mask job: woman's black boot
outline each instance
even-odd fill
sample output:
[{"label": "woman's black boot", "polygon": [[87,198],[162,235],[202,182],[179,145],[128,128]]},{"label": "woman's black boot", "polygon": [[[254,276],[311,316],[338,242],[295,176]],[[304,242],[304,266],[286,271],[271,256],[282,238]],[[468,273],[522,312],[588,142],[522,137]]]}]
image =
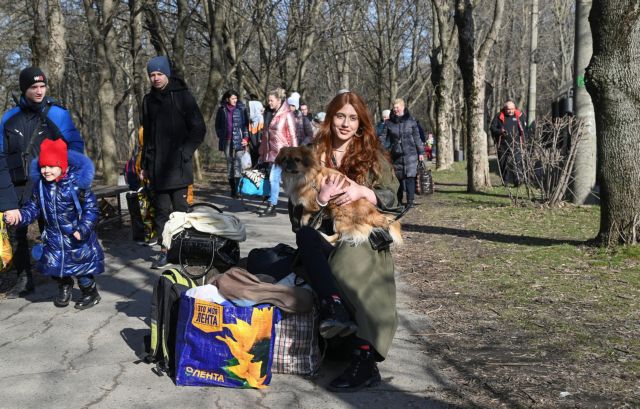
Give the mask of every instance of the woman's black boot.
[{"label": "woman's black boot", "polygon": [[350,364],[344,372],[330,383],[329,390],[336,392],[354,392],[360,390],[365,387],[372,387],[378,385],[381,381],[381,377],[375,361],[373,352],[369,350],[354,349]]},{"label": "woman's black boot", "polygon": [[58,293],[56,297],[53,302],[56,307],[62,308],[68,306],[72,295],[73,281],[71,283],[65,282],[58,284]]},{"label": "woman's black boot", "polygon": [[89,287],[81,287],[82,295],[82,299],[75,304],[75,308],[82,310],[90,308],[96,305],[100,302],[101,298],[97,290],[95,282]]},{"label": "woman's black boot", "polygon": [[352,321],[348,312],[341,301],[330,299],[326,300],[322,300],[320,314],[321,314],[319,328],[320,333],[323,338],[331,338],[339,335],[343,337],[350,335],[356,332],[358,328],[355,322]]},{"label": "woman's black boot", "polygon": [[277,215],[276,208],[276,206],[272,204],[268,204],[268,205],[263,211],[259,213],[260,217],[273,217]]}]

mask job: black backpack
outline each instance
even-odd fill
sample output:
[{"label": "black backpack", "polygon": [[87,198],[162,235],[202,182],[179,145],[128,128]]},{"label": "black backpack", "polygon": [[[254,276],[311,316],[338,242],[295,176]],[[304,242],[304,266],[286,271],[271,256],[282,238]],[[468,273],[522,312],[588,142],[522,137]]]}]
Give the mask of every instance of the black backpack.
[{"label": "black backpack", "polygon": [[156,375],[161,376],[165,373],[171,377],[175,377],[175,352],[176,330],[181,294],[196,286],[196,282],[182,274],[176,269],[171,269],[163,272],[159,278],[154,288],[151,304],[151,329],[150,342],[148,346],[149,354],[143,359],[148,363],[153,363],[157,365],[152,370]]}]

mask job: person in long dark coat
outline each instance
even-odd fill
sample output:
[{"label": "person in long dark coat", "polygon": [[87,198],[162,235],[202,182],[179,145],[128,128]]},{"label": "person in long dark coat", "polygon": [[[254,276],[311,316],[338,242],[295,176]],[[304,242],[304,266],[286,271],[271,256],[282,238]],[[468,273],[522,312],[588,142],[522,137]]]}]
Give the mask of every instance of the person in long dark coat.
[{"label": "person in long dark coat", "polygon": [[153,89],[144,97],[142,121],[144,131],[143,136],[143,149],[141,163],[141,179],[148,179],[150,189],[153,193],[154,204],[156,211],[155,221],[161,250],[151,268],[161,268],[167,265],[167,248],[161,243],[162,232],[171,212],[188,210],[187,198],[188,186],[193,184],[193,155],[204,139],[206,128],[204,120],[196,101],[183,80],[171,76],[170,64],[166,56],[152,58],[146,67]]},{"label": "person in long dark coat", "polygon": [[219,150],[225,153],[227,164],[227,176],[230,188],[230,197],[237,198],[237,190],[238,182],[241,176],[242,168],[242,158],[249,143],[249,118],[247,110],[243,102],[239,100],[238,92],[231,90],[227,90],[223,95],[216,115],[215,124],[216,132],[219,142]]},{"label": "person in long dark coat", "polygon": [[399,203],[402,203],[403,194],[406,190],[406,204],[410,207],[414,206],[415,190],[416,178],[418,166],[418,162],[424,160],[424,145],[420,137],[417,121],[410,114],[403,99],[396,99],[393,107],[393,111],[389,120],[385,125],[380,136],[381,141],[384,146],[388,147],[392,160],[395,172],[400,184],[397,194]]}]

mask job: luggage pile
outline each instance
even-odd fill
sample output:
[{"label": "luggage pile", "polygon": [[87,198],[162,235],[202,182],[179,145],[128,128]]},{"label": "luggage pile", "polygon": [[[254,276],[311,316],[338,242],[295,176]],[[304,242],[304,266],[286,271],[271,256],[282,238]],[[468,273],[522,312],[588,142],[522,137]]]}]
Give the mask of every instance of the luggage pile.
[{"label": "luggage pile", "polygon": [[151,312],[151,331],[149,353],[144,361],[156,364],[152,369],[159,377],[167,373],[179,386],[221,386],[237,388],[264,388],[269,384],[272,373],[296,374],[310,376],[317,372],[320,362],[320,350],[318,344],[318,315],[311,290],[296,285],[293,274],[275,283],[265,282],[242,268],[234,267],[222,274],[213,276],[208,285],[196,286],[195,281],[175,269],[163,272],[154,289]]}]

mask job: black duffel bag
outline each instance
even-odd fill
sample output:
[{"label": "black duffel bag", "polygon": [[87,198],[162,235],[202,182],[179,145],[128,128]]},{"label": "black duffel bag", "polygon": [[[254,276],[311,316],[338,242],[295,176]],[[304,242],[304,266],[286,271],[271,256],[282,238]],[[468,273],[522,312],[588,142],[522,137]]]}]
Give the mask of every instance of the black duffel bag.
[{"label": "black duffel bag", "polygon": [[[204,276],[214,267],[220,274],[238,263],[240,256],[239,243],[235,240],[226,238],[213,234],[201,232],[193,228],[188,228],[172,237],[171,245],[167,254],[167,259],[171,263],[180,265],[182,272],[186,275],[193,279],[198,279]],[[192,212],[198,207],[204,206],[213,208],[220,213],[223,213],[219,208],[214,205],[206,203],[199,203],[191,206],[188,212]],[[189,267],[197,267],[196,269]]]}]

